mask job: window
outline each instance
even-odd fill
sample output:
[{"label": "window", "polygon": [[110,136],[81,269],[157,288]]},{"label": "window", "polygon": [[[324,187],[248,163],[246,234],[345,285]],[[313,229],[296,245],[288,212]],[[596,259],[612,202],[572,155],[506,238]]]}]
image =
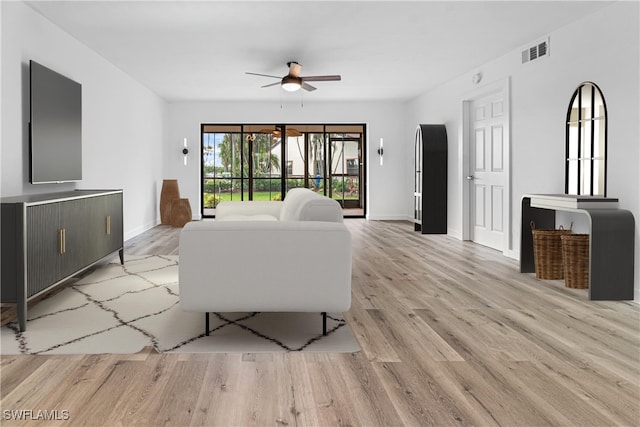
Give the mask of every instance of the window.
[{"label": "window", "polygon": [[335,199],[347,210],[346,216],[364,216],[364,185],[365,169],[362,161],[366,136],[364,124],[202,124],[201,129],[202,173],[201,177],[202,217],[213,217],[218,203],[225,201],[264,200],[282,200],[288,190],[298,187],[308,187],[319,193]]},{"label": "window", "polygon": [[566,129],[566,151],[565,194],[606,196],[607,117],[605,100],[598,86],[591,82],[585,82],[578,87],[572,96],[567,114]]}]

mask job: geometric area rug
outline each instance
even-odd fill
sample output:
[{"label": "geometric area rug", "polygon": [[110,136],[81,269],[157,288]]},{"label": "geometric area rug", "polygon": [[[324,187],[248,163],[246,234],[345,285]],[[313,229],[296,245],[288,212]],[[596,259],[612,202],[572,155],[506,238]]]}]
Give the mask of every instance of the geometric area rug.
[{"label": "geometric area rug", "polygon": [[342,315],[329,313],[327,317],[327,336],[322,336],[322,314],[315,313],[210,313],[210,336],[204,334],[204,313],[183,311],[179,305],[178,268],[178,256],[149,255],[145,256],[128,256],[123,267],[116,256],[111,262],[100,264],[74,283],[29,308],[26,331],[20,333],[14,320],[1,328],[0,354],[68,354],[135,353],[150,345],[158,352],[204,353],[245,353],[301,351],[314,352],[356,352],[360,349]]}]

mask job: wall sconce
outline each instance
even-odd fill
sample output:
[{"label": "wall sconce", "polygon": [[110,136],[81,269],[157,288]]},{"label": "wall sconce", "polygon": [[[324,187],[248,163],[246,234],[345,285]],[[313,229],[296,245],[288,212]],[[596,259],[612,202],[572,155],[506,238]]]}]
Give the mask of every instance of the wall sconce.
[{"label": "wall sconce", "polygon": [[379,160],[380,166],[383,166],[383,138],[380,138],[380,142],[379,147],[377,150],[377,152],[379,156]]},{"label": "wall sconce", "polygon": [[185,167],[187,164],[187,155],[189,151],[188,152],[187,143],[187,138],[185,137],[183,141],[184,145],[183,146],[182,153],[184,157],[183,160]]}]

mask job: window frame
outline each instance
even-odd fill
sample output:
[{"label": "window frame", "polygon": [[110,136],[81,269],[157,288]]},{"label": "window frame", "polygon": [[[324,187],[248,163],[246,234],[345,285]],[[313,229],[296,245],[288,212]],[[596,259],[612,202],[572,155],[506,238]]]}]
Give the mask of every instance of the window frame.
[{"label": "window frame", "polygon": [[[607,197],[607,172],[608,128],[607,124],[608,118],[606,102],[602,91],[596,83],[589,81],[585,81],[578,86],[573,93],[567,110],[566,119],[565,160],[565,194],[600,196]],[[601,161],[593,155],[601,137],[605,138],[602,145],[602,168],[601,172],[602,178],[602,194],[594,190],[594,179],[597,161]],[[572,140],[573,134],[570,129],[577,124],[577,142],[577,156],[574,160],[571,156]],[[590,159],[583,158],[582,150],[584,145],[582,139],[583,135],[589,135],[588,147]],[[583,168],[587,161],[590,169],[588,185],[585,185]],[[596,100],[598,96],[602,103],[602,115],[595,115]],[[584,110],[583,105],[587,105],[591,112],[591,117],[586,118],[582,117]],[[591,96],[584,100],[583,91],[585,87],[591,87]],[[577,110],[577,120],[572,115],[576,98],[578,103]],[[599,121],[603,128],[601,132],[596,132],[596,121]],[[575,171],[571,171],[571,161],[577,161]],[[571,178],[575,178],[576,188],[570,188]],[[587,191],[583,191],[586,187]]]},{"label": "window frame", "polygon": [[[200,124],[201,144],[201,165],[200,182],[201,214],[203,218],[215,218],[215,205],[211,208],[205,206],[205,191],[205,186],[215,185],[217,180],[239,181],[235,188],[239,189],[239,200],[253,200],[254,192],[254,184],[257,180],[276,179],[280,181],[279,197],[281,201],[290,187],[292,173],[288,169],[289,154],[287,148],[291,137],[304,137],[304,154],[302,160],[304,167],[304,175],[294,179],[301,179],[304,187],[311,187],[317,178],[310,175],[312,168],[308,161],[311,151],[311,135],[322,135],[322,158],[324,174],[319,185],[324,195],[333,197],[342,205],[343,209],[352,209],[344,213],[345,217],[366,217],[366,192],[365,188],[367,173],[365,166],[367,135],[367,123],[352,123],[334,124],[330,123],[310,124],[297,123],[293,124],[219,123],[209,122]],[[329,141],[332,135],[339,134],[347,135],[352,133],[358,136],[353,139],[359,141],[360,147],[358,152],[361,157],[360,169],[361,179],[356,208],[344,204],[352,199],[345,200],[334,197],[330,171],[332,162],[329,146]],[[215,165],[213,169],[213,176],[206,176],[206,169],[210,166],[205,158],[210,151],[208,134],[227,134],[240,135],[241,146],[235,151],[240,153],[240,177],[216,176]],[[278,177],[263,178],[254,176],[254,134],[264,134],[270,131],[280,139],[280,173]],[[213,202],[217,204],[214,195]],[[216,155],[214,150],[211,155]]]}]

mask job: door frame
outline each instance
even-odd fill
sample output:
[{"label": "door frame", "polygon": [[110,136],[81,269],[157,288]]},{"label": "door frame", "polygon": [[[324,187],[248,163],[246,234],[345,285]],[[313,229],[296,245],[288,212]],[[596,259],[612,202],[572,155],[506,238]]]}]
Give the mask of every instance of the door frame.
[{"label": "door frame", "polygon": [[504,227],[502,253],[514,258],[512,233],[511,196],[511,118],[510,95],[510,76],[495,82],[484,85],[466,94],[462,101],[462,135],[460,152],[463,153],[459,158],[461,204],[463,213],[462,224],[462,240],[472,240],[472,219],[470,199],[471,195],[471,181],[466,178],[473,174],[471,170],[470,151],[470,143],[473,130],[473,114],[471,106],[476,100],[495,93],[502,92],[504,96],[506,121],[504,131],[505,172],[507,176],[505,185],[503,211]]}]

